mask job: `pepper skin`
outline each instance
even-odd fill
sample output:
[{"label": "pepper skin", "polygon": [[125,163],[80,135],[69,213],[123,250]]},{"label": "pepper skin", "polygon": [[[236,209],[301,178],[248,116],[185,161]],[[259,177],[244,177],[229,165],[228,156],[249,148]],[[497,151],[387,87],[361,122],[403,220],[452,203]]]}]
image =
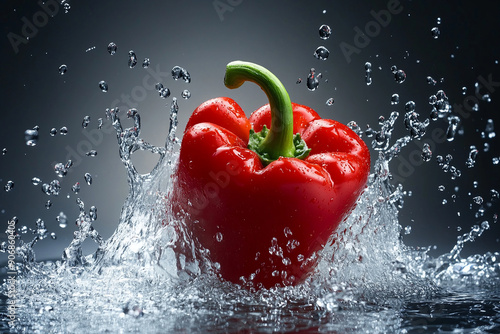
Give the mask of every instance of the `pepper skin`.
[{"label": "pepper skin", "polygon": [[[318,253],[324,246],[341,221],[347,217],[365,186],[370,168],[370,155],[365,143],[348,127],[333,120],[322,119],[311,108],[290,102],[288,95],[277,78],[265,69],[255,64],[237,61],[227,65],[225,84],[230,88],[238,88],[245,80],[257,83],[268,96],[270,103],[258,109],[247,119],[244,112],[236,102],[226,97],[209,100],[196,109],[187,124],[181,147],[178,167],[175,173],[171,201],[174,210],[185,216],[188,230],[200,246],[208,250],[211,261],[218,264],[220,277],[231,282],[256,288],[293,285],[303,282],[315,267]],[[249,143],[259,132],[266,143],[250,150]],[[273,133],[273,140],[267,140]]]}]

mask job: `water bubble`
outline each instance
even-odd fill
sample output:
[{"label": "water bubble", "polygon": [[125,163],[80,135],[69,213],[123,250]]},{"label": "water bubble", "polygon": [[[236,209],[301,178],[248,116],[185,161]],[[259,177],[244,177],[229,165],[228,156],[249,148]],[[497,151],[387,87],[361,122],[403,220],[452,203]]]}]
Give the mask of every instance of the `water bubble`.
[{"label": "water bubble", "polygon": [[90,173],[85,173],[84,178],[87,184],[90,185],[92,184],[92,177]]},{"label": "water bubble", "polygon": [[189,99],[191,96],[191,95],[190,91],[186,89],[187,90],[183,90],[181,93],[181,97],[185,99]]},{"label": "water bubble", "polygon": [[14,187],[14,182],[10,180],[9,180],[4,187],[4,190],[7,192],[11,192]]},{"label": "water bubble", "polygon": [[144,68],[148,68],[150,66],[150,62],[151,63],[149,58],[145,58],[142,64],[143,69]]},{"label": "water bubble", "polygon": [[67,135],[68,131],[68,128],[64,126],[62,127],[61,127],[59,131],[60,135]]},{"label": "water bubble", "polygon": [[81,183],[77,182],[71,187],[73,188],[71,188],[74,193],[77,194],[78,194],[81,188],[80,184]]},{"label": "water bubble", "polygon": [[170,96],[170,90],[167,88],[161,88],[159,91],[159,95],[160,97],[165,99],[166,98]]},{"label": "water bubble", "polygon": [[106,81],[102,80],[103,81],[100,81],[98,85],[102,92],[107,92],[108,90],[108,85]]},{"label": "water bubble", "polygon": [[39,136],[38,130],[33,129],[29,129],[24,132],[25,137],[25,141],[27,146],[36,146]]},{"label": "water bubble", "polygon": [[90,116],[85,116],[83,119],[82,124],[82,128],[86,128],[89,125],[90,121]]},{"label": "water bubble", "polygon": [[187,83],[190,83],[191,81],[191,77],[188,71],[185,69],[179,66],[174,66],[172,69],[171,73],[174,80],[177,80],[181,78]]},{"label": "water bubble", "polygon": [[67,71],[67,65],[63,64],[64,65],[60,65],[60,67],[58,69],[60,75],[64,75]]},{"label": "water bubble", "polygon": [[440,33],[440,31],[438,27],[433,27],[431,30],[431,34],[434,39],[437,39],[439,37]]},{"label": "water bubble", "polygon": [[47,209],[51,209],[49,208],[53,205],[52,204],[51,200],[47,200],[45,204],[45,208]]},{"label": "water bubble", "polygon": [[402,70],[397,70],[395,74],[394,75],[395,81],[399,84],[403,83],[405,81],[406,77],[406,73]]},{"label": "water bubble", "polygon": [[310,72],[307,78],[307,86],[310,91],[314,91],[318,88],[319,84],[319,79],[317,74],[316,76],[315,69],[311,67]]},{"label": "water bubble", "polygon": [[331,28],[328,25],[324,24],[320,26],[319,30],[319,34],[320,38],[325,40],[329,38],[332,32]]},{"label": "water bubble", "polygon": [[97,208],[95,206],[91,206],[89,210],[89,216],[92,222],[93,221],[97,220]]},{"label": "water bubble", "polygon": [[449,117],[448,118],[448,122],[449,124],[446,133],[446,137],[448,141],[453,141],[455,137],[458,126],[460,122],[460,118],[457,116],[451,116]]},{"label": "water bubble", "polygon": [[332,98],[328,98],[326,102],[327,107],[328,106],[332,106],[334,103],[334,99]]},{"label": "water bubble", "polygon": [[114,42],[110,42],[108,45],[107,50],[110,55],[114,55],[115,54],[117,50],[117,46]]},{"label": "water bubble", "polygon": [[42,181],[41,179],[37,177],[33,177],[31,180],[32,184],[35,185],[39,185]]},{"label": "water bubble", "polygon": [[129,68],[134,68],[137,64],[137,57],[134,51],[132,50],[130,50],[128,54],[129,58],[128,60],[128,64]]},{"label": "water bubble", "polygon": [[222,242],[223,238],[223,234],[221,232],[217,232],[215,235],[215,238],[217,242]]},{"label": "water bubble", "polygon": [[330,52],[329,51],[326,47],[322,46],[319,46],[315,51],[313,55],[314,55],[315,58],[322,60],[326,60],[329,56]]},{"label": "water bubble", "polygon": [[422,149],[421,157],[424,162],[428,162],[431,160],[432,156],[432,152],[428,143],[424,143]]},{"label": "water bubble", "polygon": [[393,94],[391,97],[391,104],[394,105],[398,104],[400,99],[398,94]]},{"label": "water bubble", "polygon": [[430,85],[436,85],[437,81],[432,78],[431,76],[427,76],[427,83]]}]

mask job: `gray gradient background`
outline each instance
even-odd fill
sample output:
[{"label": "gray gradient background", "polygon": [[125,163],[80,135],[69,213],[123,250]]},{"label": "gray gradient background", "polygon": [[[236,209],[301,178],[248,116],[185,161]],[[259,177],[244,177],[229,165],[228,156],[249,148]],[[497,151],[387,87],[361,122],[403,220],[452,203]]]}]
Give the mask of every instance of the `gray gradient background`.
[{"label": "gray gradient background", "polygon": [[[354,120],[364,128],[367,122],[377,129],[378,115],[388,116],[393,109],[401,113],[394,136],[398,138],[406,133],[402,121],[405,101],[414,100],[421,118],[428,117],[430,109],[427,98],[439,89],[444,89],[453,104],[463,104],[462,86],[467,86],[469,95],[474,93],[473,86],[479,76],[500,81],[500,51],[498,44],[500,3],[496,1],[401,1],[402,13],[391,16],[391,22],[348,62],[339,48],[342,42],[354,45],[355,27],[362,29],[373,19],[369,11],[386,9],[388,1],[221,1],[234,4],[221,18],[214,9],[213,1],[69,1],[72,8],[66,15],[62,9],[45,23],[27,43],[19,45],[19,53],[15,52],[6,36],[11,32],[21,34],[24,16],[33,23],[33,16],[42,9],[35,1],[1,1],[1,117],[0,148],[8,148],[7,154],[0,157],[0,220],[3,227],[12,216],[18,216],[20,226],[34,227],[37,218],[43,218],[50,232],[56,232],[58,240],[45,240],[36,246],[38,260],[60,258],[63,249],[71,240],[78,211],[75,201],[80,196],[88,208],[94,204],[98,209],[98,219],[94,225],[105,238],[109,237],[117,225],[120,210],[128,191],[125,171],[119,159],[115,134],[108,131],[97,132],[97,120],[115,100],[143,89],[148,94],[132,101],[142,115],[142,138],[156,145],[164,145],[168,127],[168,107],[174,95],[179,98],[180,131],[182,131],[193,109],[207,99],[219,96],[230,96],[238,102],[248,114],[266,102],[265,95],[255,85],[247,84],[232,92],[223,86],[224,65],[235,59],[252,61],[267,67],[279,77],[288,89],[292,101],[310,106],[326,118],[332,118],[344,123]],[[488,201],[491,187],[500,190],[499,167],[491,164],[492,156],[499,156],[500,119],[499,112],[500,91],[494,91],[491,103],[479,102],[480,110],[463,122],[464,134],[451,143],[439,143],[434,150],[434,156],[451,153],[455,158],[453,162],[463,173],[462,178],[453,182],[439,168],[434,159],[405,175],[402,163],[416,154],[418,146],[412,142],[390,166],[406,190],[412,190],[414,196],[407,198],[400,216],[402,226],[412,225],[412,234],[403,237],[407,244],[415,246],[438,245],[434,254],[445,253],[455,244],[457,236],[481,220],[489,220],[498,209],[498,200],[480,220],[473,217],[478,205],[471,210],[472,196],[481,195]],[[53,171],[53,162],[65,162],[73,150],[97,149],[98,157],[70,156],[77,164],[62,182],[61,196],[49,197],[29,181],[36,175],[46,183],[57,178]],[[493,227],[478,241],[466,248],[466,254],[499,250],[499,225]],[[158,82],[140,64],[145,57],[152,59],[150,69],[160,73],[161,81],[173,94],[164,101],[148,86]],[[482,152],[483,140],[480,135],[488,118],[493,118],[497,127],[498,137],[490,141],[490,152]],[[306,89],[305,80],[311,66],[323,74],[319,90],[312,92]],[[168,74],[174,65],[184,66],[192,75],[192,84],[174,80]],[[40,125],[40,138],[37,147],[27,147],[24,142],[24,130]],[[135,160],[140,171],[146,172],[155,164],[156,157],[145,153],[136,155]],[[465,163],[469,145],[481,148],[475,169],[467,170]],[[395,82],[390,71],[392,64],[408,73],[407,81],[400,85]],[[327,61],[316,60],[312,54],[319,45],[325,45],[332,53]],[[373,63],[373,85],[367,86],[364,81],[364,64],[367,60]],[[319,38],[318,29],[321,24],[330,24],[334,33],[325,42]],[[140,62],[134,70],[127,67],[128,50],[135,50]],[[430,31],[439,16],[442,20],[440,39],[432,39]],[[62,230],[54,218],[63,210],[69,218],[68,227]],[[68,126],[69,135],[51,137],[48,130]],[[106,47],[111,40],[119,46],[115,56],[107,54]],[[434,86],[426,85],[427,74],[445,81]],[[76,197],[69,188],[77,181],[81,182],[82,191]],[[86,171],[94,176],[94,183],[88,187],[82,178]],[[108,93],[101,93],[97,83],[105,79],[109,85]],[[15,188],[7,194],[2,188],[9,179],[15,182]],[[390,96],[398,92],[402,103],[391,107]],[[81,126],[84,115],[91,115],[91,123],[85,132]],[[450,203],[455,185],[461,186],[456,203]],[[180,99],[180,93],[187,88],[193,94],[189,100]],[[432,122],[431,128],[446,128],[446,121]],[[69,67],[64,77],[57,73],[61,63]],[[50,197],[54,205],[47,211],[43,205]],[[330,96],[336,100],[333,106],[326,106],[325,102]],[[85,251],[89,252],[96,247],[89,240]],[[119,102],[122,112],[129,108],[126,102]],[[444,193],[437,190],[439,183],[446,186]],[[474,190],[472,182],[479,181],[479,187]],[[449,199],[447,205],[440,204],[443,198]],[[304,82],[296,85],[299,76]]]}]

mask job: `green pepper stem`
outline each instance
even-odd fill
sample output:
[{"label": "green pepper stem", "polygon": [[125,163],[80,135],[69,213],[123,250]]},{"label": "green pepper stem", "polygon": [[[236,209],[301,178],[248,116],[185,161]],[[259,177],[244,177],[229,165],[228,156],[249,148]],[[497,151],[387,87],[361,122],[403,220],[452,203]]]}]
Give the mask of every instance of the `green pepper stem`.
[{"label": "green pepper stem", "polygon": [[224,82],[227,88],[234,89],[239,87],[246,81],[251,81],[258,85],[266,94],[269,101],[271,112],[271,127],[264,139],[259,144],[257,148],[257,154],[265,156],[270,160],[276,160],[280,157],[296,157],[296,151],[294,143],[293,126],[293,111],[291,102],[288,94],[284,86],[275,75],[265,68],[259,65],[253,63],[240,61],[234,61],[227,64]]}]

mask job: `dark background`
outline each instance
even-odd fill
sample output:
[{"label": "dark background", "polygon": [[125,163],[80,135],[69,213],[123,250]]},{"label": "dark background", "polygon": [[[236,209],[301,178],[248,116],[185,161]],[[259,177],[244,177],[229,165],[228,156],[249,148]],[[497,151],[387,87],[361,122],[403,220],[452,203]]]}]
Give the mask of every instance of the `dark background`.
[{"label": "dark background", "polygon": [[[225,64],[237,59],[259,63],[274,72],[287,88],[293,102],[312,106],[322,117],[335,119],[345,124],[354,119],[364,129],[367,123],[379,130],[378,117],[396,111],[400,112],[394,139],[406,134],[403,123],[404,103],[414,100],[421,119],[429,117],[428,97],[441,89],[446,92],[452,105],[464,106],[464,98],[474,95],[474,84],[481,77],[500,83],[500,49],[498,45],[500,4],[496,1],[400,1],[401,12],[390,16],[390,21],[371,36],[349,59],[342,53],[341,45],[356,46],[356,27],[362,30],[375,19],[371,12],[378,13],[394,1],[252,1],[248,0],[194,1],[67,1],[71,7],[67,14],[59,2],[45,1],[58,11],[52,17],[44,16],[42,6],[34,0],[1,2],[1,115],[0,148],[7,148],[7,153],[0,157],[0,220],[3,227],[14,216],[19,217],[19,226],[34,228],[36,219],[43,218],[50,232],[57,233],[57,240],[44,240],[36,246],[38,260],[60,258],[63,249],[71,240],[78,211],[75,201],[79,196],[88,208],[94,204],[98,209],[98,219],[93,226],[105,237],[109,237],[116,227],[121,207],[128,191],[125,172],[118,155],[115,133],[109,131],[109,121],[105,120],[103,130],[97,131],[97,120],[109,106],[119,106],[123,113],[131,107],[137,108],[142,116],[142,137],[156,146],[164,145],[168,127],[168,107],[174,95],[179,101],[180,135],[193,109],[206,100],[218,96],[231,96],[249,113],[266,103],[265,95],[254,85],[249,84],[230,92],[223,84]],[[413,227],[411,234],[404,236],[405,243],[414,246],[438,246],[433,255],[445,253],[456,243],[456,237],[484,220],[490,221],[491,230],[464,250],[466,254],[499,251],[499,226],[491,219],[498,210],[498,201],[491,201],[490,189],[500,190],[499,165],[492,165],[492,158],[500,156],[498,137],[486,140],[480,137],[488,119],[493,119],[499,133],[500,85],[492,85],[491,102],[479,101],[479,110],[460,122],[463,133],[452,142],[432,139],[432,129],[447,129],[447,120],[433,121],[423,142],[432,141],[433,160],[423,164],[419,159],[421,143],[410,143],[391,164],[395,182],[412,192],[400,214],[400,225]],[[462,177],[454,181],[434,161],[437,154],[453,154],[453,164],[462,171]],[[35,175],[47,183],[58,178],[63,188],[59,197],[46,195],[30,181]],[[133,158],[140,171],[147,172],[154,166],[157,157],[143,152]],[[174,65],[184,66],[192,76],[191,84],[173,80],[169,72]],[[316,92],[307,91],[305,80],[312,66],[323,76]],[[53,171],[54,162],[66,162],[69,157],[76,163],[66,177],[60,180]],[[40,126],[39,142],[35,148],[24,145],[24,130]],[[14,48],[8,36],[23,36],[23,25],[39,22],[34,31],[24,28],[32,37]],[[479,148],[476,166],[469,170],[465,164],[470,144]],[[161,81],[173,93],[168,99],[161,99],[151,85]],[[396,83],[390,69],[394,65],[405,71],[408,79],[402,84]],[[327,61],[315,59],[312,52],[322,44],[331,51]],[[318,28],[327,23],[334,31],[328,40],[319,39]],[[133,70],[127,67],[128,50],[136,51],[139,63]],[[472,197],[484,196],[484,217],[474,217],[480,206],[473,203]],[[55,218],[62,210],[68,217],[68,227],[61,230]],[[366,86],[364,63],[372,62],[372,85]],[[50,137],[49,130],[68,126],[69,135]],[[106,49],[109,42],[117,43],[118,52],[111,57]],[[93,175],[94,183],[88,187],[82,178],[87,171]],[[107,81],[110,90],[103,94],[98,87],[99,80]],[[390,100],[393,93],[400,94],[401,103],[392,107]],[[80,194],[74,195],[70,189],[77,180],[82,186]],[[95,148],[99,155],[92,158],[78,153]],[[9,179],[16,183],[11,193],[2,189]],[[140,66],[145,56],[152,60],[148,71]],[[91,116],[91,124],[84,130],[81,125],[85,115]],[[193,94],[187,101],[179,97],[185,88]],[[432,27],[438,27],[441,33],[438,39],[432,39]],[[62,63],[69,67],[62,77],[57,70]],[[426,84],[427,75],[439,81],[435,86]],[[218,13],[213,4],[225,5],[226,11]],[[49,198],[54,203],[48,211],[43,205]],[[332,107],[324,104],[330,96],[336,100]],[[87,243],[87,253],[96,247],[91,242]],[[483,150],[484,142],[491,144],[488,153]],[[446,186],[443,192],[438,191],[439,184]],[[462,86],[467,88],[466,96],[462,95]],[[24,240],[32,238],[29,231]],[[483,86],[481,96],[488,91]]]}]

